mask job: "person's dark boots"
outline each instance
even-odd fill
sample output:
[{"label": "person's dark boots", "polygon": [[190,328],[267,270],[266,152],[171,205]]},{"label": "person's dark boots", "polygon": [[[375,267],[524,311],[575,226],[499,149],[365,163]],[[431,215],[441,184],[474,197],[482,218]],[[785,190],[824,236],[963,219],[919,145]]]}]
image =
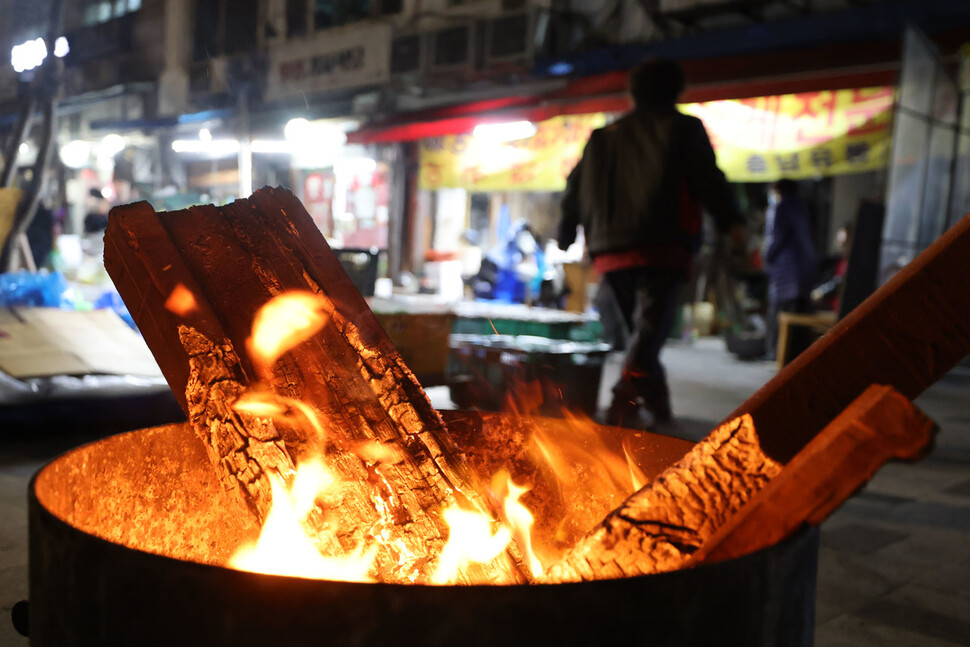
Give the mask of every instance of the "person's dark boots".
[{"label": "person's dark boots", "polygon": [[642,418],[641,408],[638,402],[627,399],[614,398],[603,419],[603,423],[611,426],[624,427],[636,429],[644,429]]}]

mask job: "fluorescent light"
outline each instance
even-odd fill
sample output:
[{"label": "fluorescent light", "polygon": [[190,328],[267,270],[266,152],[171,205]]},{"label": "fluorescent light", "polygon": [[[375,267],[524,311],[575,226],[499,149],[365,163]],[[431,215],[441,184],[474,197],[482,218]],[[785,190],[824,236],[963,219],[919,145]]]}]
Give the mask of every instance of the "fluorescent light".
[{"label": "fluorescent light", "polygon": [[37,38],[15,46],[11,50],[11,64],[15,71],[18,73],[33,69],[41,65],[46,58],[48,53],[45,41],[41,38]]},{"label": "fluorescent light", "polygon": [[56,39],[54,45],[54,56],[61,58],[65,56],[70,53],[70,49],[68,41],[65,36],[61,36]]},{"label": "fluorescent light", "polygon": [[334,170],[335,174],[343,176],[356,176],[373,174],[377,168],[377,164],[375,160],[361,157],[359,158],[345,158],[334,161]]},{"label": "fluorescent light", "polygon": [[212,136],[210,130],[207,128],[200,128],[198,136],[199,140],[208,142],[212,140]]},{"label": "fluorescent light", "polygon": [[19,154],[25,156],[29,153],[30,149],[30,145],[26,142],[20,142],[18,149]]},{"label": "fluorescent light", "polygon": [[115,133],[111,133],[102,137],[100,148],[100,154],[106,157],[113,157],[125,149],[126,144],[123,137]]},{"label": "fluorescent light", "polygon": [[503,143],[530,138],[536,134],[536,126],[532,123],[528,121],[517,121],[513,122],[480,124],[474,128],[473,133],[476,138],[498,143]]},{"label": "fluorescent light", "polygon": [[74,140],[61,147],[59,154],[61,160],[65,166],[75,169],[82,168],[86,163],[90,154],[90,144],[82,140]]},{"label": "fluorescent light", "polygon": [[287,140],[276,140],[254,139],[251,143],[251,149],[253,153],[280,154],[287,154],[292,152],[292,146]]},{"label": "fluorescent light", "polygon": [[174,140],[171,145],[173,151],[177,153],[190,154],[202,154],[214,157],[226,157],[238,153],[240,146],[238,140],[232,139],[212,139],[208,141],[198,139],[190,140]]},{"label": "fluorescent light", "polygon": [[310,124],[308,120],[304,118],[293,118],[288,121],[284,128],[284,135],[287,141],[292,142],[297,142],[305,138],[310,128]]}]

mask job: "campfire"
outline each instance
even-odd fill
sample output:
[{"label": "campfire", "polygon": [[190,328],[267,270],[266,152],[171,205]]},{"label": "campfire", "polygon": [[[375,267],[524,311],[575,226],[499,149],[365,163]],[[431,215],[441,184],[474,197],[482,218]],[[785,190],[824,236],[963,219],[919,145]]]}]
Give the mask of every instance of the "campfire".
[{"label": "campfire", "polygon": [[[607,555],[625,540],[595,526],[648,481],[630,454],[631,436],[622,437],[611,450],[589,420],[569,416],[568,433],[553,436],[523,423],[518,431],[523,449],[513,465],[480,464],[474,471],[437,413],[298,202],[281,190],[264,190],[224,208],[196,208],[159,216],[143,203],[115,210],[106,235],[106,264],[174,390],[183,396],[189,419],[223,485],[261,528],[259,539],[238,548],[225,565],[263,573],[325,579],[431,584],[512,584],[567,581],[650,573],[680,568],[700,541],[780,471],[780,465],[761,452],[750,418],[728,422],[672,469],[687,474],[704,456],[717,473],[689,489],[711,509],[691,521],[680,519],[681,537],[640,545],[636,559],[592,569],[586,554],[594,543]],[[663,525],[678,514],[669,487],[660,483],[640,494]],[[538,404],[524,385],[515,405],[526,414]]]},{"label": "campfire", "polygon": [[[658,573],[697,571],[780,545],[805,523],[818,524],[890,457],[916,458],[930,442],[934,425],[909,403],[913,384],[876,386],[872,374],[840,382],[805,415],[814,432],[763,421],[778,416],[758,395],[696,445],[654,434],[602,427],[566,411],[562,419],[535,418],[535,385],[521,385],[507,414],[452,413],[443,418],[430,402],[297,199],[282,189],[264,189],[224,207],[199,207],[158,215],[145,202],[113,209],[105,239],[105,264],[190,421],[187,425],[137,432],[78,450],[39,474],[34,487],[45,514],[120,546],[186,562],[271,576],[361,583],[370,592],[389,585],[418,601],[429,590],[509,590],[508,599],[526,607],[552,591],[571,591],[575,583],[633,582]],[[865,327],[888,298],[884,296],[825,340],[775,380],[794,383],[831,358],[826,346],[854,340],[852,330]],[[119,496],[100,504],[70,489],[93,472],[112,482]],[[966,334],[916,381],[925,386],[970,348]],[[889,300],[921,280],[920,267],[889,287]],[[952,264],[951,239],[934,255]],[[166,490],[165,474],[176,491]]]}]

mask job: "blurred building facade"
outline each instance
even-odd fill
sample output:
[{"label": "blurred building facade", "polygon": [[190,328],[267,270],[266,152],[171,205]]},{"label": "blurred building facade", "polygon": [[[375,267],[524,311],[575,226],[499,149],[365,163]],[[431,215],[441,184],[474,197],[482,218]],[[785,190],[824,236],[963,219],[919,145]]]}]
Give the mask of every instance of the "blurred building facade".
[{"label": "blurred building facade", "polygon": [[[429,249],[458,248],[467,230],[494,244],[512,221],[523,217],[545,232],[556,217],[556,190],[569,170],[560,158],[557,179],[535,191],[511,181],[478,189],[472,180],[429,189],[426,150],[448,137],[466,137],[481,123],[541,123],[554,118],[586,115],[585,131],[629,106],[625,96],[626,70],[648,54],[681,59],[692,83],[686,101],[744,100],[791,94],[897,86],[900,75],[904,24],[913,23],[926,30],[947,74],[956,75],[959,45],[970,39],[968,6],[939,0],[890,0],[859,5],[848,0],[763,1],[679,0],[356,0],[79,0],[65,2],[62,31],[71,50],[65,57],[58,131],[57,196],[73,206],[74,225],[78,227],[90,188],[101,188],[114,203],[147,197],[160,208],[178,208],[201,200],[223,202],[262,184],[285,184],[300,196],[325,234],[339,246],[388,248],[390,274],[419,268]],[[44,34],[51,1],[1,1],[0,40],[4,50]],[[837,215],[830,228],[851,217],[851,206],[861,197],[885,197],[886,169],[838,176],[826,194]],[[0,65],[0,132],[9,133],[25,86],[25,75]],[[955,119],[953,141],[962,146],[967,134]],[[21,161],[29,162],[30,142]]]}]

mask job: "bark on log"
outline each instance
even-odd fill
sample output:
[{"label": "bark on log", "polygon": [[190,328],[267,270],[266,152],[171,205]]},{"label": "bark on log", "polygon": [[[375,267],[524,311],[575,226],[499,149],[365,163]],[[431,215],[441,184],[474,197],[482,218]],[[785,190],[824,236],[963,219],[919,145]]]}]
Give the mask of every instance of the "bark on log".
[{"label": "bark on log", "polygon": [[[197,207],[158,215],[146,202],[112,209],[105,237],[105,265],[177,396],[216,456],[225,457],[225,443],[248,435],[247,447],[278,448],[281,437],[286,448],[282,456],[274,450],[252,457],[262,472],[287,469],[286,457],[295,461],[322,448],[299,429],[253,427],[226,410],[227,397],[259,381],[254,363],[243,352],[256,311],[273,297],[292,290],[308,291],[325,297],[329,322],[321,331],[277,360],[269,388],[276,394],[312,404],[327,429],[326,458],[344,484],[333,503],[341,508],[320,527],[325,545],[335,541],[348,550],[379,534],[384,539],[376,561],[383,579],[400,582],[427,579],[448,533],[440,511],[454,504],[489,509],[471,484],[471,473],[439,417],[299,201],[284,189],[264,189],[224,207]],[[226,485],[242,484],[251,510],[262,513],[266,488],[251,478],[256,470],[234,453],[232,467],[221,461]],[[477,570],[486,581],[522,582],[522,571],[507,557]],[[378,441],[402,457],[397,463],[372,463],[350,451],[364,441]],[[194,296],[197,307],[175,314],[162,306],[180,283]],[[208,342],[222,361],[215,381],[199,378],[199,366],[190,367],[190,357],[211,357]],[[190,337],[206,348],[201,354],[182,343]],[[213,421],[222,428],[216,441],[209,427]]]},{"label": "bark on log", "polygon": [[680,460],[614,510],[549,571],[550,580],[559,581],[607,579],[663,572],[681,568],[695,551],[782,468],[762,452],[750,416],[745,416],[722,425],[711,433]]},{"label": "bark on log", "polygon": [[970,248],[970,214],[960,220],[877,291],[727,417],[728,421],[746,413],[752,416],[765,451],[778,462],[787,463],[872,383],[890,385],[911,401],[970,353]]},{"label": "bark on log", "polygon": [[749,502],[691,556],[690,563],[717,562],[748,554],[779,542],[804,523],[819,524],[859,488],[889,459],[916,459],[930,445],[936,425],[892,387],[873,385],[817,436],[767,485],[751,498]]},{"label": "bark on log", "polygon": [[271,486],[264,474],[271,471],[284,481],[294,474],[294,463],[286,449],[282,439],[272,422],[257,418],[245,421],[231,406],[246,391],[236,355],[229,346],[218,347],[196,331],[182,326],[180,333],[189,358],[190,376],[186,391],[189,410],[189,420],[205,447],[211,463],[216,467],[227,490],[236,492],[259,520],[264,520],[268,514],[272,498]]}]

